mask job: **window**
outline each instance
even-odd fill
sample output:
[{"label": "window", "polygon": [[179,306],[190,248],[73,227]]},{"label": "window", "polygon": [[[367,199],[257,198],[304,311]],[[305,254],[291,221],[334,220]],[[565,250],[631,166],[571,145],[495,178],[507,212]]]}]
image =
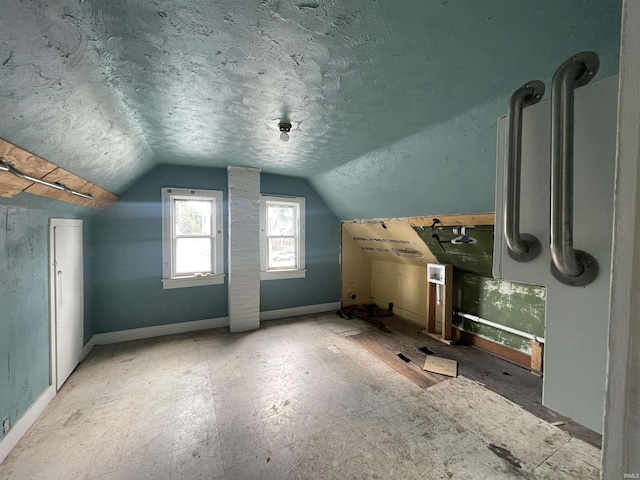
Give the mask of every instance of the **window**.
[{"label": "window", "polygon": [[305,277],[305,242],[304,237],[305,199],[301,197],[282,197],[261,195],[261,279],[272,279],[301,278]]},{"label": "window", "polygon": [[223,265],[222,207],[222,191],[162,188],[163,227],[163,288],[178,288],[203,285],[220,284],[224,282]]}]

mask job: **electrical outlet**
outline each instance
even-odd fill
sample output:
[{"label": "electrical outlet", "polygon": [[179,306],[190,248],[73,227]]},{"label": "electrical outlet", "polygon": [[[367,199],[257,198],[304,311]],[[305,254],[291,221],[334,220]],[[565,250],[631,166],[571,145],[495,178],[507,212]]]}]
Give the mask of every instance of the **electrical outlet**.
[{"label": "electrical outlet", "polygon": [[9,431],[11,427],[11,423],[9,418],[5,418],[2,423],[3,430],[3,434],[5,434]]}]

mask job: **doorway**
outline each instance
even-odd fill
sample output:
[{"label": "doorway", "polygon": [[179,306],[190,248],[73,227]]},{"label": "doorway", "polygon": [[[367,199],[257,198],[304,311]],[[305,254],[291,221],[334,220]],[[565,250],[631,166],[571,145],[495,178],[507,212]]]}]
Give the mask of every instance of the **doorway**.
[{"label": "doorway", "polygon": [[79,363],[81,358],[83,346],[84,299],[83,274],[83,220],[67,219],[51,219],[50,226],[50,236],[51,340],[51,382],[58,391]]}]

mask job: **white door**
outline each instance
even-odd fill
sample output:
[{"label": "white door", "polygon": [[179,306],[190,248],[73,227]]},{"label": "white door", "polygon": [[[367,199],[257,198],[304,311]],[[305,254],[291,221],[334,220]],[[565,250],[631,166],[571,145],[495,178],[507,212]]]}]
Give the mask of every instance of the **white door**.
[{"label": "white door", "polygon": [[52,219],[50,227],[51,231],[51,247],[52,309],[53,316],[52,333],[52,380],[58,391],[80,361],[83,347],[83,323],[84,319],[83,288],[83,255],[82,220],[72,220]]}]

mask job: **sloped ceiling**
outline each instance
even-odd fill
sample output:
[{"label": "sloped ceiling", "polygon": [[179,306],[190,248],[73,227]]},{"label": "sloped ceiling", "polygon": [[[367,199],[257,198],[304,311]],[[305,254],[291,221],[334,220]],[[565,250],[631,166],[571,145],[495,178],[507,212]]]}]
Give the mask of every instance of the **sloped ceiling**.
[{"label": "sloped ceiling", "polygon": [[[118,194],[157,162],[209,166],[245,165],[309,179],[342,219],[488,210],[492,200],[494,122],[511,90],[534,77],[550,79],[556,66],[575,51],[593,49],[600,54],[604,74],[616,73],[621,0],[545,0],[534,2],[519,0],[401,0],[273,0],[251,1],[209,0],[99,0],[3,1],[0,17],[0,136]],[[455,203],[450,179],[472,180],[481,182],[475,209]],[[450,175],[435,182],[432,193],[441,202],[431,207],[415,196],[430,171],[430,162]],[[294,126],[289,143],[278,140],[277,122],[288,118]],[[406,173],[394,180],[398,161]],[[439,131],[453,121],[447,132]]]},{"label": "sloped ceiling", "polygon": [[343,222],[344,232],[352,237],[358,246],[373,260],[388,261],[419,266],[425,266],[430,263],[437,263],[436,258],[427,245],[411,226],[407,220],[389,220],[385,221]]}]

